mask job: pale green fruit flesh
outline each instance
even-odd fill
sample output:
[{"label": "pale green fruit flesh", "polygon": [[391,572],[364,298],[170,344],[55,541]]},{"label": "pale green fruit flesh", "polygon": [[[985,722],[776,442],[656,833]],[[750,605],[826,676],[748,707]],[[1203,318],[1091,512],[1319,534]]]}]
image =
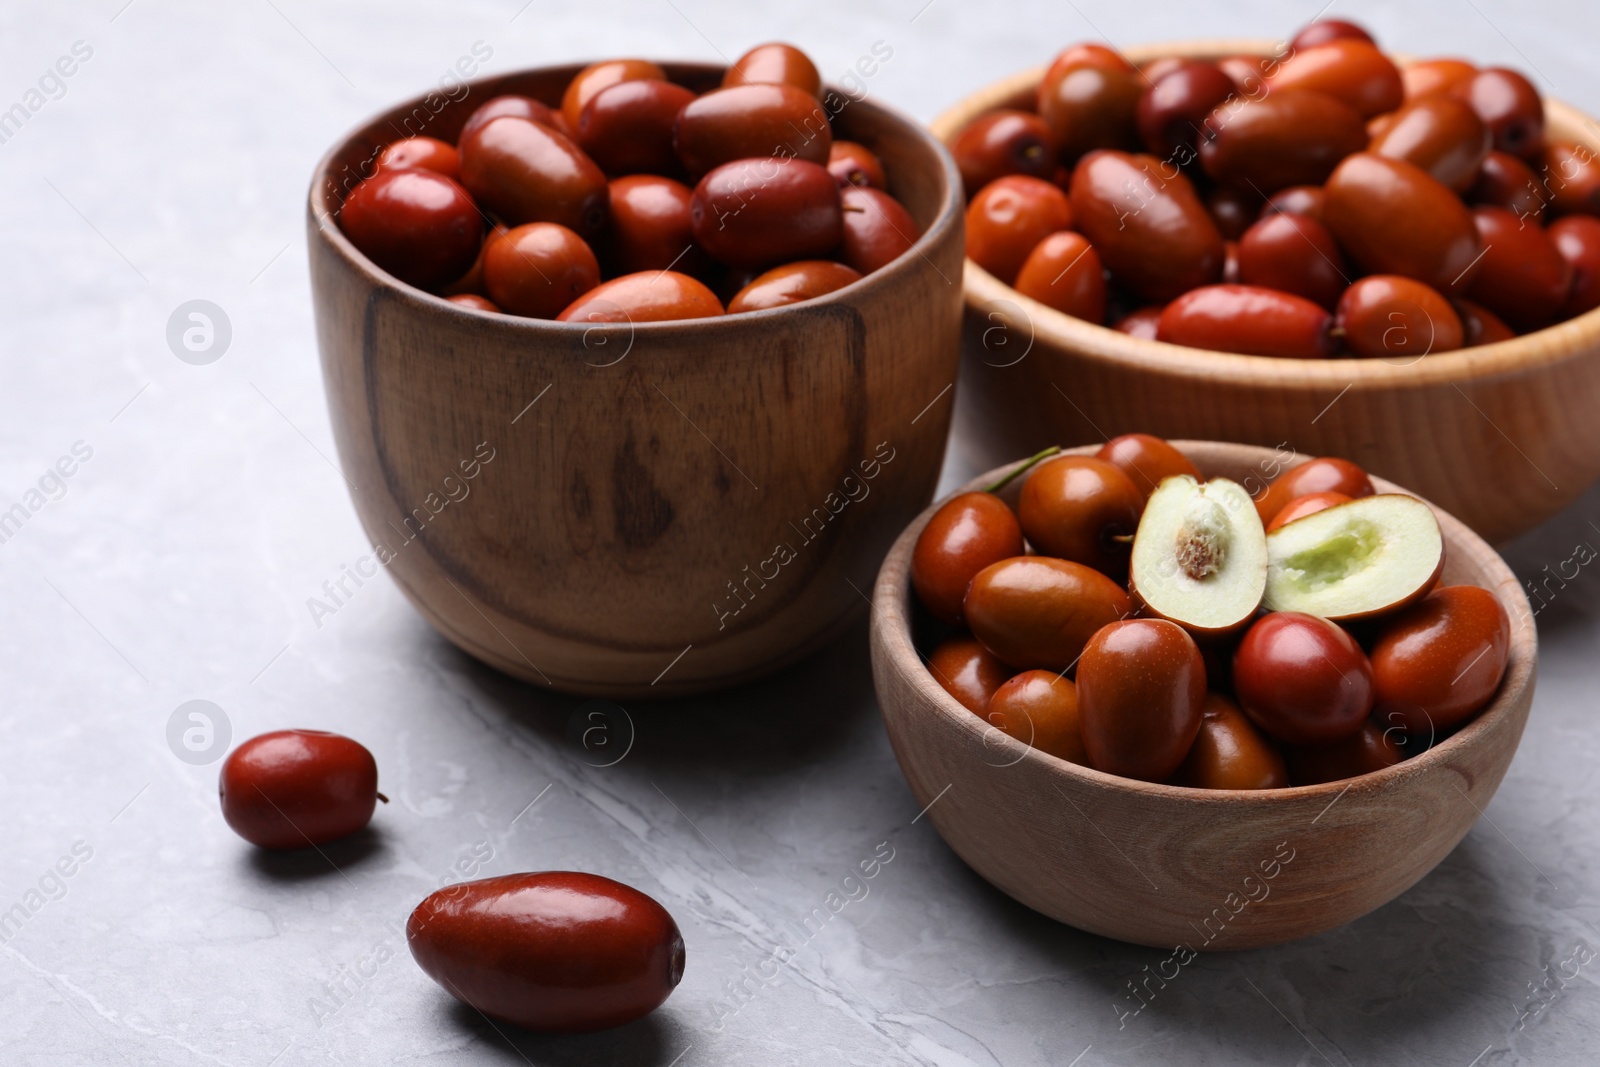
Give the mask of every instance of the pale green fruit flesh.
[{"label": "pale green fruit flesh", "polygon": [[1220,478],[1201,483],[1186,474],[1165,479],[1148,500],[1136,534],[1130,564],[1130,582],[1142,602],[1154,613],[1198,632],[1223,631],[1249,621],[1261,603],[1266,582],[1268,558],[1263,527],[1250,495],[1234,481]]},{"label": "pale green fruit flesh", "polygon": [[1442,566],[1443,540],[1433,508],[1416,498],[1400,494],[1383,494],[1350,501],[1291,522],[1266,537],[1270,562],[1264,603],[1269,609],[1304,612],[1335,620],[1377,614],[1412,601],[1434,583]]}]

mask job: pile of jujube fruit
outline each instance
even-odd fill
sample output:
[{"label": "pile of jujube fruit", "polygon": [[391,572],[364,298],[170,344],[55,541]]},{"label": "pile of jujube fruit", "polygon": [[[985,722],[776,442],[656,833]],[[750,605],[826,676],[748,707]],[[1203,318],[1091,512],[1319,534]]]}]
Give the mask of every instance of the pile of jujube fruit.
[{"label": "pile of jujube fruit", "polygon": [[1275,55],[1230,55],[1214,61],[1170,55],[1136,67],[1119,53],[1097,43],[1070,46],[1052,62],[1032,103],[984,112],[950,141],[970,199],[966,221],[968,256],[1003,282],[1061,312],[1147,339],[1221,351],[1290,358],[1361,357],[1406,358],[1497,342],[1555,324],[1600,306],[1600,158],[1587,146],[1547,137],[1544,102],[1528,78],[1513,70],[1442,57],[1399,66],[1379,51],[1367,31],[1345,20],[1312,22]]},{"label": "pile of jujube fruit", "polygon": [[376,172],[353,189],[338,211],[339,226],[359,250],[398,279],[474,309],[566,322],[637,322],[696,318],[784,306],[836,291],[901,256],[920,236],[915,219],[889,192],[885,166],[866,145],[833,138],[831,122],[844,98],[825,106],[819,71],[803,51],[777,42],[754,48],[729,67],[718,89],[696,95],[647,59],[620,59],[592,64],[573,76],[557,106],[520,94],[487,99],[468,117],[455,144],[421,135],[392,142],[376,158]]},{"label": "pile of jujube fruit", "polygon": [[[1203,479],[1191,460],[1161,438],[1132,433],[1110,441],[1093,456],[1045,451],[986,490],[960,493],[937,509],[915,542],[909,578],[922,610],[916,630],[930,674],[954,699],[991,726],[985,742],[1005,746],[1001,733],[1054,757],[1127,778],[1205,789],[1258,790],[1338,781],[1384,769],[1428,749],[1472,720],[1496,695],[1509,662],[1510,620],[1495,594],[1474,585],[1440,585],[1445,545],[1433,508],[1409,494],[1377,493],[1363,469],[1347,460],[1324,456],[1289,467],[1253,495],[1230,478]],[[1019,477],[1015,508],[998,494]]]}]

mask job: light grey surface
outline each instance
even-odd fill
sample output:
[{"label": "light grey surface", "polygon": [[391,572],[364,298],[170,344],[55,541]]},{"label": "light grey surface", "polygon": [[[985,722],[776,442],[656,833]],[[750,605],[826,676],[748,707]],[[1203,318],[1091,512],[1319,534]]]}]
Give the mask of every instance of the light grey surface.
[{"label": "light grey surface", "polygon": [[[1540,687],[1523,748],[1486,817],[1439,869],[1396,902],[1341,930],[1278,949],[1199,959],[1120,1029],[1126,982],[1166,957],[1057,926],[1014,904],[970,873],[936,837],[899,776],[874,709],[863,628],[778,679],[718,698],[591,720],[595,706],[526,689],[472,663],[435,636],[384,577],[369,582],[318,626],[306,602],[368,550],[337,472],[314,348],[300,213],[310,166],[332,140],[370,112],[433,83],[479,40],[493,48],[485,72],[615,53],[712,58],[769,38],[793,38],[835,76],[881,39],[895,50],[868,90],[926,120],[970,89],[1101,33],[1120,43],[1224,34],[1281,36],[1317,12],[1313,2],[972,4],[949,0],[783,5],[644,0],[632,4],[197,2],[10,3],[0,9],[0,110],[17,101],[78,40],[94,53],[0,150],[0,510],[19,500],[78,441],[93,454],[1,549],[0,712],[0,911],[39,904],[0,947],[0,1061],[7,1064],[612,1063],[747,1064],[1584,1064],[1600,1058],[1599,963],[1561,965],[1600,946],[1596,722],[1600,578],[1587,566],[1542,611]],[[660,1013],[613,1035],[557,1040],[503,1036],[452,1002],[411,963],[398,930],[413,905],[453,873],[569,867],[601,871],[650,891],[676,915],[688,942],[687,979]],[[219,819],[216,770],[177,759],[165,739],[173,709],[197,698],[222,707],[235,739],[293,724],[354,734],[375,750],[390,797],[371,834],[311,858],[255,855]],[[1461,53],[1534,69],[1547,91],[1600,111],[1594,5],[1441,0],[1340,5],[1402,51]],[[1529,579],[1600,542],[1600,494],[1593,492],[1508,554]],[[179,361],[166,343],[168,316],[193,298],[215,301],[232,321],[231,347],[208,366]],[[866,887],[816,934],[795,932],[802,918]],[[869,882],[845,882],[885,841],[894,858]],[[944,482],[970,475],[958,440]],[[798,950],[781,971],[763,964],[778,944]]]}]

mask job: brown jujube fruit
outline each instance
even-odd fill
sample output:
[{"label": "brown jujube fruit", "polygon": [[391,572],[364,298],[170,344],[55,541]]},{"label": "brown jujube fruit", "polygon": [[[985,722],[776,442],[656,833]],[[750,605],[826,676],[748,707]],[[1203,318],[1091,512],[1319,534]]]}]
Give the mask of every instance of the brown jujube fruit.
[{"label": "brown jujube fruit", "polygon": [[1417,166],[1459,194],[1470,188],[1479,174],[1480,167],[1492,147],[1492,136],[1488,128],[1464,102],[1448,95],[1436,95],[1415,102],[1398,111],[1384,132],[1369,144],[1368,151],[1380,156],[1404,160]]},{"label": "brown jujube fruit", "polygon": [[1572,283],[1572,269],[1547,231],[1537,225],[1527,224],[1503,208],[1483,206],[1472,209],[1472,217],[1484,251],[1466,295],[1520,330],[1530,330],[1548,324],[1566,304]]},{"label": "brown jujube fruit", "polygon": [[493,312],[499,312],[500,308],[487,298],[474,293],[459,293],[445,298],[450,302],[469,309]]},{"label": "brown jujube fruit", "polygon": [[457,145],[464,143],[469,135],[496,118],[509,116],[525,119],[539,123],[570,137],[573,132],[560,111],[530,97],[519,95],[510,94],[494,97],[479,106],[467,119],[457,137]]},{"label": "brown jujube fruit", "polygon": [[1279,512],[1294,499],[1314,493],[1339,492],[1353,499],[1374,495],[1374,488],[1366,472],[1353,462],[1339,457],[1318,457],[1293,467],[1279,475],[1256,501],[1257,511],[1264,525],[1270,524]]},{"label": "brown jujube fruit", "polygon": [[1230,285],[1236,285],[1241,283],[1239,260],[1239,242],[1231,240],[1224,240],[1224,259],[1223,268],[1220,279],[1221,284]]},{"label": "brown jujube fruit", "polygon": [[1072,231],[1060,231],[1045,238],[1037,244],[1019,270],[1014,285],[1018,292],[1066,314],[1098,324],[1105,318],[1107,293],[1101,261],[1094,249],[1082,235]]},{"label": "brown jujube fruit", "polygon": [[1269,93],[1300,90],[1322,92],[1341,100],[1366,118],[1395,110],[1401,106],[1405,94],[1399,69],[1368,40],[1342,38],[1294,51],[1267,81]]},{"label": "brown jujube fruit", "polygon": [[1354,40],[1375,43],[1370,35],[1364,28],[1350,21],[1338,19],[1322,19],[1313,22],[1302,28],[1290,42],[1290,53],[1297,53],[1338,40]]},{"label": "brown jujube fruit", "polygon": [[1576,215],[1557,220],[1547,230],[1560,253],[1572,267],[1573,279],[1567,302],[1562,309],[1562,317],[1572,317],[1600,306],[1600,220],[1589,216]]},{"label": "brown jujube fruit", "polygon": [[677,157],[691,175],[702,175],[726,163],[746,158],[785,156],[823,166],[828,162],[832,136],[827,114],[814,95],[788,84],[744,84],[707,93],[687,104],[678,115],[674,134]]},{"label": "brown jujube fruit", "polygon": [[1086,153],[1098,149],[1134,149],[1140,146],[1135,114],[1146,84],[1143,76],[1133,70],[1086,64],[1066,67],[1047,76],[1039,89],[1037,112],[1050,131],[1050,137],[1061,161],[1069,166]]},{"label": "brown jujube fruit", "polygon": [[1267,56],[1237,54],[1221,57],[1214,62],[1233,82],[1240,97],[1257,100],[1266,95],[1266,78],[1269,71],[1276,69],[1277,61]]},{"label": "brown jujube fruit", "polygon": [[1068,561],[1040,556],[1019,556],[990,565],[974,576],[963,605],[963,614],[975,637],[996,656],[1018,670],[1037,669],[1065,672],[1075,664],[1085,644],[1102,626],[1132,615],[1133,607],[1123,587],[1090,567]]},{"label": "brown jujube fruit", "polygon": [[1251,790],[1279,788],[1289,785],[1289,778],[1282,755],[1255,727],[1233,701],[1215,692],[1208,692],[1204,702],[1201,726],[1189,751],[1170,784],[1207,789]]},{"label": "brown jujube fruit", "polygon": [[551,320],[572,302],[600,283],[599,263],[589,246],[574,231],[553,223],[529,223],[492,237],[485,256],[484,278],[489,297],[505,312]]},{"label": "brown jujube fruit", "polygon": [[1327,491],[1306,494],[1292,500],[1280,510],[1266,527],[1266,532],[1270,533],[1293,521],[1350,501],[1351,497],[1341,492]]},{"label": "brown jujube fruit", "polygon": [[1471,718],[1492,699],[1504,674],[1509,657],[1510,621],[1497,596],[1476,586],[1446,586],[1435,589],[1417,603],[1386,620],[1372,647],[1371,658],[1378,715],[1400,725],[1409,733],[1426,736],[1451,730]]},{"label": "brown jujube fruit", "polygon": [[605,89],[624,81],[641,80],[665,80],[665,73],[660,66],[651,61],[639,59],[616,59],[598,62],[586,67],[573,77],[565,89],[561,104],[561,112],[571,132],[577,130],[583,109],[591,99]]},{"label": "brown jujube fruit", "polygon": [[1600,216],[1600,157],[1589,147],[1559,141],[1544,147],[1536,159],[1541,194],[1548,200],[1555,215],[1587,214]]},{"label": "brown jujube fruit", "polygon": [[1051,233],[1072,228],[1075,216],[1066,194],[1050,182],[1022,175],[1010,175],[996,180],[979,191],[968,206],[965,226],[968,258],[1007,284],[1012,283],[1026,258],[1036,245]]},{"label": "brown jujube fruit", "polygon": [[1462,347],[1466,348],[1501,342],[1516,337],[1516,332],[1486,308],[1460,298],[1451,302],[1461,322],[1463,336]]},{"label": "brown jujube fruit", "polygon": [[722,85],[726,87],[749,84],[782,83],[800,89],[814,96],[819,94],[821,87],[820,74],[811,59],[801,50],[785,43],[767,43],[750,49],[729,66],[724,75]]},{"label": "brown jujube fruit", "polygon": [[804,260],[778,267],[761,274],[741,289],[728,303],[727,310],[729,314],[773,308],[812,299],[834,291],[859,280],[863,275],[844,264],[822,260]]},{"label": "brown jujube fruit", "polygon": [[1261,617],[1249,629],[1234,652],[1232,681],[1240,706],[1258,727],[1278,740],[1293,744],[1319,744],[1341,740],[1359,731],[1373,708],[1373,671],[1362,649],[1348,633],[1328,620],[1299,612],[1279,611]]},{"label": "brown jujube fruit", "polygon": [[1323,189],[1315,185],[1298,185],[1284,188],[1270,196],[1260,212],[1260,219],[1275,214],[1294,214],[1307,216],[1321,223],[1325,196]]},{"label": "brown jujube fruit", "polygon": [[638,323],[720,316],[725,312],[716,295],[701,282],[685,274],[670,271],[646,271],[622,276],[600,284],[576,300],[557,316],[558,320],[585,323]]},{"label": "brown jujube fruit", "polygon": [[888,191],[886,171],[878,157],[863,145],[850,141],[835,140],[830,144],[827,168],[841,186],[851,186],[868,187]]},{"label": "brown jujube fruit", "polygon": [[1405,754],[1396,742],[1397,730],[1386,727],[1375,718],[1369,718],[1356,733],[1344,739],[1323,744],[1285,746],[1284,756],[1288,767],[1289,780],[1295,787],[1343,780],[1374,772],[1401,762]]},{"label": "brown jujube fruit", "polygon": [[1321,184],[1343,158],[1366,147],[1368,137],[1360,113],[1335,97],[1307,90],[1279,90],[1257,100],[1231,101],[1217,108],[1207,120],[1207,133],[1199,142],[1199,156],[1206,173],[1215,180],[1268,196],[1288,186]]},{"label": "brown jujube fruit", "polygon": [[421,168],[434,171],[458,181],[460,175],[459,154],[454,146],[438,139],[424,136],[414,136],[401,139],[386,146],[377,158],[374,166],[377,171]]},{"label": "brown jujube fruit", "polygon": [[1019,496],[1017,513],[1023,534],[1031,546],[1042,555],[1079,562],[1118,579],[1126,573],[1131,544],[1115,539],[1135,533],[1146,496],[1121,469],[1104,460],[1085,456],[1058,456],[1042,463],[1027,475]]},{"label": "brown jujube fruit", "polygon": [[787,158],[750,158],[724,164],[704,176],[694,190],[691,206],[691,223],[696,242],[716,259],[727,265],[761,270],[779,263],[825,256],[838,246],[842,232],[840,188],[830,173],[818,164]]},{"label": "brown jujube fruit", "polygon": [[1247,285],[1269,287],[1302,297],[1331,310],[1348,284],[1348,270],[1343,254],[1333,236],[1320,222],[1308,216],[1280,213],[1266,216],[1249,228],[1239,242],[1238,261],[1240,282]]},{"label": "brown jujube fruit", "polygon": [[1540,224],[1545,213],[1547,202],[1539,180],[1527,162],[1508,153],[1491,151],[1485,157],[1472,184],[1463,197],[1469,204],[1495,206],[1505,208],[1532,225]]},{"label": "brown jujube fruit", "polygon": [[1158,619],[1135,619],[1111,623],[1097,632],[1084,648],[1077,672],[1079,716],[1089,763],[1095,769],[1129,778],[1154,782],[1167,780],[1182,763],[1201,728],[1206,692],[1206,675],[1200,651],[1188,633],[1174,623]]},{"label": "brown jujube fruit", "polygon": [[966,492],[953,497],[938,509],[918,537],[913,552],[910,570],[911,583],[920,602],[934,617],[953,625],[962,622],[962,603],[976,574],[993,563],[1023,554],[1023,533],[1015,512],[995,494],[987,492]]},{"label": "brown jujube fruit", "polygon": [[561,133],[531,121],[511,116],[493,119],[463,139],[460,146],[462,183],[483,207],[511,226],[538,221],[562,224],[587,239],[601,232],[608,218],[608,198],[605,174],[579,147]]},{"label": "brown jujube fruit", "polygon": [[618,1027],[648,1014],[665,1001],[681,980],[686,960],[683,939],[671,915],[651,897],[626,885],[595,874],[561,871],[511,874],[443,887],[426,898],[407,919],[406,938],[417,965],[452,996],[493,1019],[543,1033],[581,1033]]},{"label": "brown jujube fruit", "polygon": [[1096,454],[1096,458],[1109,463],[1123,471],[1146,499],[1168,477],[1187,475],[1201,481],[1200,472],[1186,456],[1164,439],[1144,433],[1130,433],[1113,438],[1105,443]]},{"label": "brown jujube fruit", "polygon": [[1012,669],[997,658],[970,635],[960,634],[944,640],[928,658],[929,673],[953,697],[966,708],[981,717],[986,714],[991,697],[1013,673]]},{"label": "brown jujube fruit", "polygon": [[1409,103],[1433,94],[1450,92],[1458,85],[1477,75],[1478,68],[1473,64],[1459,58],[1443,57],[1411,63],[1400,70],[1405,92],[1405,100]]},{"label": "brown jujube fruit", "polygon": [[641,173],[668,174],[677,170],[677,159],[673,149],[674,126],[678,113],[695,98],[694,93],[684,87],[662,80],[636,80],[622,82],[608,87],[591,98],[579,116],[576,140],[582,149],[609,175],[623,175]]},{"label": "brown jujube fruit", "polygon": [[1325,188],[1324,223],[1354,262],[1367,273],[1398,274],[1420,281],[1444,293],[1461,292],[1470,281],[1480,247],[1470,211],[1449,188],[1412,164],[1363,152],[1347,157],[1328,179]]},{"label": "brown jujube fruit", "polygon": [[1194,59],[1181,59],[1158,78],[1146,73],[1148,86],[1143,92],[1136,107],[1136,123],[1145,148],[1156,155],[1176,161],[1174,154],[1180,152],[1189,160],[1210,113],[1236,92],[1233,82],[1215,63]]},{"label": "brown jujube fruit", "polygon": [[616,178],[609,183],[608,192],[611,222],[604,244],[608,273],[623,274],[652,270],[676,269],[692,274],[702,271],[707,261],[705,254],[694,246],[690,223],[691,191],[679,182],[662,176],[641,174]]},{"label": "brown jujube fruit", "polygon": [[483,232],[483,220],[466,189],[439,172],[421,168],[382,171],[354,187],[337,214],[340,229],[354,245],[380,268],[407,283],[427,290],[455,280],[469,270],[478,254]]},{"label": "brown jujube fruit", "polygon": [[1021,673],[1007,680],[991,696],[984,718],[1000,731],[1032,747],[1069,762],[1085,766],[1089,763],[1082,735],[1076,684],[1054,672],[1034,670]]},{"label": "brown jujube fruit", "polygon": [[282,850],[320,846],[353,834],[369,824],[378,799],[376,761],[365,747],[348,737],[317,730],[289,729],[258,735],[241,744],[225,760],[218,784],[222,814],[229,827],[246,840],[262,848]]},{"label": "brown jujube fruit", "polygon": [[1044,80],[1048,81],[1069,69],[1081,66],[1087,66],[1122,72],[1136,72],[1137,68],[1122,54],[1109,46],[1091,42],[1071,45],[1058,54],[1047,69]]},{"label": "brown jujube fruit", "polygon": [[1258,218],[1262,205],[1261,199],[1252,192],[1247,192],[1227,186],[1219,186],[1205,197],[1206,208],[1226,241],[1238,241]]},{"label": "brown jujube fruit", "polygon": [[1464,346],[1464,331],[1456,310],[1442,294],[1425,284],[1397,275],[1369,275],[1352,284],[1342,295],[1336,308],[1336,323],[1343,332],[1344,345],[1355,355],[1409,362],[1429,354],[1454,350]]},{"label": "brown jujube fruit", "polygon": [[1051,142],[1049,128],[1039,116],[1033,113],[1014,109],[998,109],[982,114],[964,127],[952,138],[949,147],[960,171],[966,193],[971,196],[995,179],[1012,174],[1020,174],[1048,180],[1057,166],[1055,148]]},{"label": "brown jujube fruit", "polygon": [[1159,320],[1164,307],[1154,306],[1138,309],[1118,319],[1112,328],[1118,331],[1145,340],[1157,340],[1159,326]]},{"label": "brown jujube fruit", "polygon": [[1173,301],[1163,310],[1158,327],[1158,340],[1191,347],[1253,355],[1303,359],[1327,358],[1336,350],[1331,334],[1332,318],[1327,310],[1309,300],[1281,291],[1250,285],[1211,285],[1191,290]]},{"label": "brown jujube fruit", "polygon": [[840,187],[841,220],[842,232],[839,245],[839,256],[847,265],[864,274],[877,270],[893,261],[913,246],[919,234],[917,224],[908,211],[890,195],[882,190],[852,186]]},{"label": "brown jujube fruit", "polygon": [[1223,238],[1186,177],[1153,156],[1099,150],[1083,158],[1072,175],[1070,196],[1073,227],[1086,236],[1111,274],[1136,295],[1153,302],[1166,302],[1189,290],[1216,281],[1223,267]]},{"label": "brown jujube fruit", "polygon": [[1495,149],[1528,158],[1537,153],[1543,143],[1545,118],[1542,101],[1537,91],[1523,75],[1505,68],[1486,68],[1455,86],[1452,92],[1471,107],[1492,133]]}]

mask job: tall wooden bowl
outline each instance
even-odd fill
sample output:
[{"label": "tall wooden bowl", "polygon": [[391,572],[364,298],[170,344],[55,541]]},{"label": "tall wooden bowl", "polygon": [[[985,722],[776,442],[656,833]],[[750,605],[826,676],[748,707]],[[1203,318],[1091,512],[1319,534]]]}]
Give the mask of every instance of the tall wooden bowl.
[{"label": "tall wooden bowl", "polygon": [[[1444,584],[1475,584],[1494,592],[1513,620],[1509,666],[1497,697],[1470,724],[1424,753],[1385,770],[1342,782],[1258,792],[1210,791],[1134,781],[1065,762],[1005,736],[954,700],[931,676],[913,643],[909,565],[915,540],[935,509],[931,506],[905,530],[886,559],[874,590],[871,642],[874,679],[885,724],[903,774],[940,835],[970,867],[1005,893],[1052,918],[1107,937],[1164,948],[1235,949],[1280,943],[1338,926],[1385,904],[1422,878],[1459,842],[1491,799],[1515,753],[1532,703],[1537,649],[1532,614],[1514,574],[1488,545],[1446,512],[1438,514],[1446,545]],[[1252,446],[1177,441],[1205,475],[1245,480],[1275,457],[1272,450]],[[1009,468],[998,468],[965,487],[989,485]],[[1378,492],[1398,491],[1392,483],[1374,478]]]},{"label": "tall wooden bowl", "polygon": [[[1600,476],[1600,370],[1600,309],[1512,341],[1391,363],[1383,359],[1293,360],[1221,353],[1137,339],[1033,302],[970,261],[965,264],[966,323],[962,387],[982,435],[981,465],[1057,443],[1071,444],[1140,430],[1172,438],[1232,440],[1274,447],[1285,444],[1303,454],[1345,456],[1434,500],[1490,541],[1499,543],[1557,513]],[[1031,101],[1043,68],[1009,77],[966,98],[935,120],[933,130],[947,141],[973,118],[989,109]],[[1169,54],[1208,58],[1236,53],[1269,54],[1270,42],[1238,39],[1149,46],[1127,51],[1136,64]],[[1600,149],[1600,124],[1563,103],[1546,100],[1548,136]]]},{"label": "tall wooden bowl", "polygon": [[[865,607],[864,590],[894,535],[931,497],[943,457],[958,359],[963,241],[959,176],[942,145],[914,122],[873,102],[851,101],[834,118],[838,135],[865,143],[884,160],[896,194],[924,231],[914,250],[852,286],[806,304],[721,319],[597,327],[470,311],[399,282],[374,266],[341,233],[332,216],[382,144],[418,132],[453,141],[469,112],[493,95],[514,91],[555,103],[578,65],[532,70],[473,83],[453,101],[437,92],[383,112],[338,143],[316,167],[307,212],[315,316],[335,439],[360,520],[390,575],[426,618],[464,651],[514,676],[562,691],[622,698],[666,697],[731,685],[774,670],[821,647]],[[669,77],[699,90],[719,84],[721,67],[668,63]]]}]

